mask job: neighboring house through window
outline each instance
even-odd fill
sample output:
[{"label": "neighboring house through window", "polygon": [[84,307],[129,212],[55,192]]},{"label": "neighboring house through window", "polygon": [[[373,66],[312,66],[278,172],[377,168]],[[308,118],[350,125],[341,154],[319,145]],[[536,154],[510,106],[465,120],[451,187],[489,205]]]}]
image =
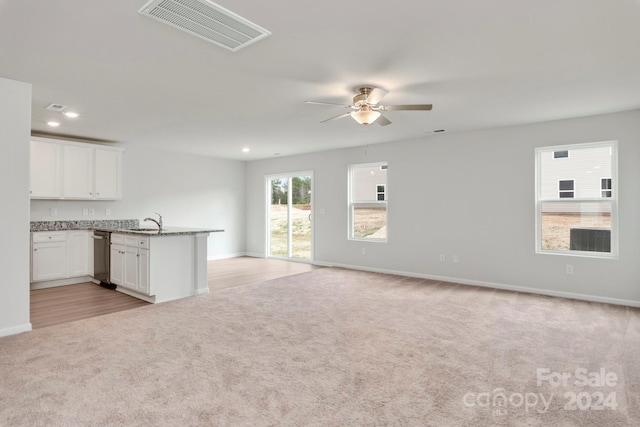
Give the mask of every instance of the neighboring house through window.
[{"label": "neighboring house through window", "polygon": [[387,162],[349,165],[349,239],[375,241],[387,241],[387,205],[388,201],[387,170]]},{"label": "neighboring house through window", "polygon": [[536,153],[537,190],[536,195],[536,253],[552,253],[604,257],[617,257],[617,238],[618,234],[616,182],[617,176],[617,142],[605,142],[564,146],[537,148]]}]

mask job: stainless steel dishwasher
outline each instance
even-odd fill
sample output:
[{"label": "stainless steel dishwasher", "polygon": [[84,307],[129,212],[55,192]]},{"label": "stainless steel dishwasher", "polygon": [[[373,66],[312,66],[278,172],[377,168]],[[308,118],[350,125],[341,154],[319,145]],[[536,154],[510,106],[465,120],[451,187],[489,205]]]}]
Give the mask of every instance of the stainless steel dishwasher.
[{"label": "stainless steel dishwasher", "polygon": [[94,259],[93,278],[101,283],[101,285],[109,288],[113,288],[117,287],[110,282],[110,244],[111,232],[102,230],[94,230],[93,236],[93,249]]}]

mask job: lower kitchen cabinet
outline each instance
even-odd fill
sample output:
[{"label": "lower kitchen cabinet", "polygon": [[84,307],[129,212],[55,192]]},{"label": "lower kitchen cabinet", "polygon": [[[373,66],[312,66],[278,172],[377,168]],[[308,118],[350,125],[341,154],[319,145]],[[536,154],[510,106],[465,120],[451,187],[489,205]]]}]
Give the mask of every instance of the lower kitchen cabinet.
[{"label": "lower kitchen cabinet", "polygon": [[111,237],[111,282],[115,284],[139,293],[147,295],[151,295],[149,283],[149,238],[123,235],[114,233]]},{"label": "lower kitchen cabinet", "polygon": [[87,230],[61,230],[63,231],[32,232],[31,282],[38,282],[87,276],[89,272],[90,237],[92,233]]},{"label": "lower kitchen cabinet", "polygon": [[67,264],[68,268],[67,275],[69,277],[77,277],[89,275],[89,255],[93,249],[91,239],[92,232],[85,230],[74,230],[67,232],[68,255]]},{"label": "lower kitchen cabinet", "polygon": [[32,233],[31,282],[61,279],[67,277],[67,235],[66,231],[58,231],[56,232],[48,232]]}]

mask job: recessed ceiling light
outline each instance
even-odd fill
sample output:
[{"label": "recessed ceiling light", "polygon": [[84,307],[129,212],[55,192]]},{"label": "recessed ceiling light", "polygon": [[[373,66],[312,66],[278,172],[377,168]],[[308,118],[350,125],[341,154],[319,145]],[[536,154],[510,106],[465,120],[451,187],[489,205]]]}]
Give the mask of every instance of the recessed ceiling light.
[{"label": "recessed ceiling light", "polygon": [[250,151],[250,148],[246,147],[241,150],[246,153]]},{"label": "recessed ceiling light", "polygon": [[78,113],[72,112],[73,111],[68,111],[63,113],[66,117],[73,118],[77,118],[79,116]]},{"label": "recessed ceiling light", "polygon": [[56,127],[60,126],[60,123],[55,121],[51,121],[47,122],[48,125],[52,127]]}]

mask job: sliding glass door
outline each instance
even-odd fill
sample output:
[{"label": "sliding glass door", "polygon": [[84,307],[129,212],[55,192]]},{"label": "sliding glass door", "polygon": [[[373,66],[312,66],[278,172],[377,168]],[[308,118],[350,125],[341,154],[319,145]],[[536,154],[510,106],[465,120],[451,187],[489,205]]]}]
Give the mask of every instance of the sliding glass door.
[{"label": "sliding glass door", "polygon": [[267,244],[269,257],[311,261],[312,257],[312,172],[293,173],[267,177]]}]

